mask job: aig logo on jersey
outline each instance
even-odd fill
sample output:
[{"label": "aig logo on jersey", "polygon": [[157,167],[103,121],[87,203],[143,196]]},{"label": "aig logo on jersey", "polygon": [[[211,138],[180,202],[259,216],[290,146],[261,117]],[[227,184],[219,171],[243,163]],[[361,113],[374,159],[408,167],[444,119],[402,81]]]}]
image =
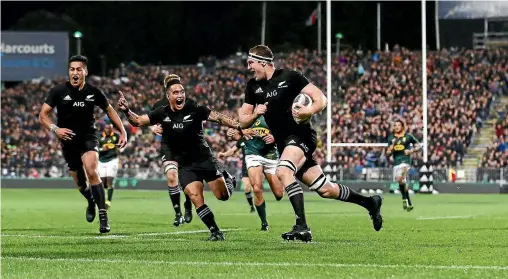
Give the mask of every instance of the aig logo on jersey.
[{"label": "aig logo on jersey", "polygon": [[74,102],[73,107],[84,107],[85,106],[85,102]]},{"label": "aig logo on jersey", "polygon": [[278,93],[277,90],[273,90],[273,91],[267,93],[266,99],[267,98],[269,98],[277,96]]},{"label": "aig logo on jersey", "polygon": [[173,125],[173,129],[183,129],[184,127],[183,123],[174,123]]}]

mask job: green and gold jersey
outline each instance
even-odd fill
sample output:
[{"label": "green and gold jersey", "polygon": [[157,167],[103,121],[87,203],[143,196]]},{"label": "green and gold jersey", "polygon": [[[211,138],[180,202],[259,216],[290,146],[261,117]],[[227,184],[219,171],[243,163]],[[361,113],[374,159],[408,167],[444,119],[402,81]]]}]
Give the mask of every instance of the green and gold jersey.
[{"label": "green and gold jersey", "polygon": [[[258,137],[254,137],[250,140],[245,140],[244,143],[245,145],[243,146],[244,156],[249,155],[259,155],[265,158],[273,160],[277,160],[279,156],[278,152],[276,148],[275,144],[266,144],[262,138]],[[263,137],[271,133],[268,126],[266,123],[264,116],[259,116],[255,121],[249,128],[253,129],[259,134]]]},{"label": "green and gold jersey", "polygon": [[407,133],[403,133],[402,137],[396,137],[395,134],[390,134],[388,138],[388,145],[393,145],[392,154],[394,161],[394,165],[398,165],[404,163],[411,164],[411,160],[410,156],[405,154],[405,150],[411,150],[411,144],[415,145],[419,143],[413,135]]},{"label": "green and gold jersey", "polygon": [[[118,134],[113,132],[109,134],[105,134],[103,131],[99,140],[99,161],[105,163],[117,158],[118,154],[118,148],[116,144],[118,143],[120,135]],[[108,150],[104,150],[107,145]]]}]

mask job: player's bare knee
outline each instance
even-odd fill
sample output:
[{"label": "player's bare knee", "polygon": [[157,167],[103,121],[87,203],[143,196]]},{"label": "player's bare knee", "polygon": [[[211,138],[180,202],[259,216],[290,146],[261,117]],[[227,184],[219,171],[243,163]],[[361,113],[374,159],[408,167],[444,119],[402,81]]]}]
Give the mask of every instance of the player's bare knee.
[{"label": "player's bare knee", "polygon": [[297,168],[295,164],[292,161],[288,160],[280,160],[276,170],[276,175],[279,180],[284,184],[286,184],[290,181],[287,180],[293,180],[293,175],[297,172]]},{"label": "player's bare knee", "polygon": [[287,179],[292,179],[294,172],[291,170],[285,167],[278,167],[276,171],[276,175],[279,180],[284,183],[284,181],[289,180]]},{"label": "player's bare knee", "polygon": [[178,176],[176,171],[175,170],[171,170],[166,173],[166,174],[168,185],[169,186],[173,186],[178,185]]},{"label": "player's bare knee", "polygon": [[257,183],[253,184],[253,191],[256,197],[262,196],[263,194],[263,187],[262,183]]},{"label": "player's bare knee", "polygon": [[226,191],[220,191],[218,195],[216,195],[217,199],[222,200],[220,201],[225,201],[229,200],[230,197],[228,191],[227,193],[227,189]]}]

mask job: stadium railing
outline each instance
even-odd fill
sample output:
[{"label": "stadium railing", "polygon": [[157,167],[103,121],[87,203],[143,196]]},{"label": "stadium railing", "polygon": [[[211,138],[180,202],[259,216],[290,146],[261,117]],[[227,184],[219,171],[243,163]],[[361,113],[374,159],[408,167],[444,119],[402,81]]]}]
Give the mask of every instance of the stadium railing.
[{"label": "stadium railing", "polygon": [[[456,175],[456,183],[498,184],[508,184],[508,168],[502,168],[498,169],[490,168],[435,168],[433,174],[433,181],[439,183],[452,182],[451,171],[453,170]],[[384,182],[390,182],[394,181],[393,174],[393,168],[363,168],[359,167],[353,168],[346,168],[332,167],[329,165],[323,168],[326,175],[333,181]],[[66,168],[53,168],[49,169],[30,169],[22,168],[7,170],[3,169],[2,179],[11,179],[22,178],[26,179],[55,178],[70,177]],[[162,171],[151,168],[119,168],[117,178],[130,178],[165,181]],[[420,176],[417,168],[411,168],[408,173],[408,181],[419,181]],[[238,178],[237,181],[241,179],[241,169],[237,168],[227,168],[230,173]]]}]

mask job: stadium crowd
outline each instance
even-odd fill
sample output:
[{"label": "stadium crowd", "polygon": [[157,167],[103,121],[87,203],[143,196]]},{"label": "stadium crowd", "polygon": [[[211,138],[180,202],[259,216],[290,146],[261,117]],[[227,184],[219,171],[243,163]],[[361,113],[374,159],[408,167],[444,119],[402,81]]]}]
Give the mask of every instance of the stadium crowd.
[{"label": "stadium crowd", "polygon": [[488,148],[481,161],[479,166],[486,168],[495,168],[508,167],[508,117],[506,112],[508,112],[508,107],[506,107],[504,111],[505,117],[497,122],[495,126],[495,136],[493,141]]},{"label": "stadium crowd", "polygon": [[[332,142],[352,143],[357,142],[373,143],[386,142],[393,120],[400,118],[405,121],[409,132],[421,141],[423,123],[421,65],[421,53],[394,46],[393,50],[385,52],[374,52],[358,50],[346,50],[332,62],[333,77]],[[508,93],[506,79],[507,51],[477,52],[451,49],[429,54],[427,65],[429,88],[429,155],[432,162],[439,166],[460,164],[474,135],[488,117],[494,96]],[[123,92],[131,104],[131,110],[138,112],[148,112],[153,104],[163,96],[162,81],[166,74],[175,73],[181,76],[189,97],[234,117],[243,100],[243,91],[249,76],[245,69],[245,54],[239,53],[220,61],[207,57],[196,66],[142,66],[132,63],[111,70],[106,77],[92,76],[88,78],[89,82],[102,88],[112,103],[116,103],[119,90]],[[58,142],[53,134],[39,126],[37,115],[49,89],[66,78],[49,81],[45,79],[24,82],[14,87],[3,90],[1,95],[2,121],[2,175],[6,177],[15,175],[32,177],[59,176],[64,174],[58,171],[65,165]],[[159,155],[160,137],[153,135],[149,129],[132,127],[123,117],[129,136],[129,143],[120,157],[124,169],[129,169],[125,176],[149,177],[161,176]],[[325,54],[318,55],[316,51],[299,50],[294,52],[276,55],[276,67],[285,67],[300,70],[320,88],[326,89]],[[333,148],[333,161],[341,166],[360,171],[363,167],[390,166],[393,162],[384,155],[384,148]],[[212,123],[205,123],[205,135],[215,153],[234,145],[225,138],[225,130]],[[324,163],[326,147],[326,114],[315,116],[313,122],[320,135],[316,157],[319,163]],[[239,170],[242,162],[236,157],[231,157],[222,162]],[[421,155],[415,155],[413,162],[415,166],[421,163]],[[99,126],[109,121],[100,113]]]}]

